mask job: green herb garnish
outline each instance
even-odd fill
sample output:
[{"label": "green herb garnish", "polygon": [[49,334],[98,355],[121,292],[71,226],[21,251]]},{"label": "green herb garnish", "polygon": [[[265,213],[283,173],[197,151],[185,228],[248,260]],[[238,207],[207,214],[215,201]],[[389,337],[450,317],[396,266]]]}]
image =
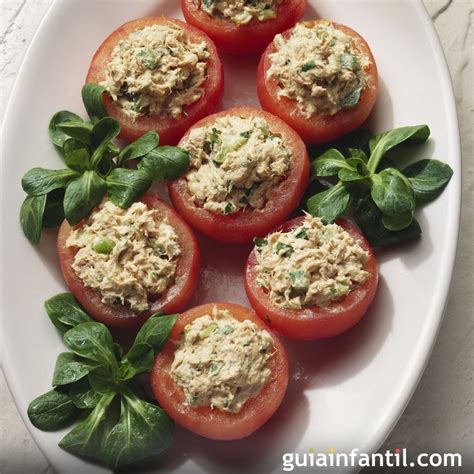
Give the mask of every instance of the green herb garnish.
[{"label": "green herb garnish", "polygon": [[[86,84],[82,90],[83,101],[90,118],[87,122],[77,115],[67,111],[60,111],[53,116],[49,125],[49,138],[60,152],[68,169],[52,170],[34,167],[23,176],[21,184],[27,196],[20,210],[20,222],[25,236],[33,243],[39,243],[43,227],[57,226],[65,217],[70,225],[76,225],[98,206],[107,193],[112,202],[121,207],[128,207],[147,191],[153,180],[160,181],[177,179],[184,173],[189,165],[189,156],[186,151],[176,147],[159,147],[159,138],[156,132],[149,132],[121,150],[113,143],[120,133],[120,126],[117,121],[107,116],[102,100],[105,88],[96,84]],[[126,162],[138,163],[138,169],[123,168]]]},{"label": "green herb garnish", "polygon": [[113,468],[118,468],[165,450],[171,443],[173,422],[161,408],[149,402],[135,380],[137,375],[150,372],[155,355],[165,344],[176,319],[177,315],[165,316],[157,314],[148,319],[136,336],[134,344],[124,357],[122,347],[113,342],[112,335],[105,325],[92,320],[83,310],[71,295],[66,293],[49,299],[44,305],[51,320],[63,335],[65,344],[70,351],[59,354],[55,367],[52,384],[56,388],[30,402],[28,415],[33,425],[44,431],[55,430],[66,427],[79,419],[79,423],[60,441],[59,446],[72,454],[94,459]]},{"label": "green herb garnish", "polygon": [[279,241],[276,245],[276,251],[278,255],[285,257],[290,257],[292,254],[294,250],[292,246]]},{"label": "green herb garnish", "polygon": [[354,209],[354,218],[365,236],[373,246],[383,246],[414,239],[421,235],[421,227],[414,217],[416,207],[437,198],[448,184],[454,172],[448,165],[436,160],[421,160],[403,169],[398,168],[396,162],[403,150],[399,145],[413,145],[425,143],[431,133],[427,125],[419,125],[394,129],[374,136],[366,130],[357,131],[337,142],[326,146],[326,150],[320,149],[321,154],[312,162],[313,177],[335,177],[339,180],[327,189],[314,195],[307,200],[307,209],[312,215],[320,217],[324,223],[332,223],[350,209]]}]

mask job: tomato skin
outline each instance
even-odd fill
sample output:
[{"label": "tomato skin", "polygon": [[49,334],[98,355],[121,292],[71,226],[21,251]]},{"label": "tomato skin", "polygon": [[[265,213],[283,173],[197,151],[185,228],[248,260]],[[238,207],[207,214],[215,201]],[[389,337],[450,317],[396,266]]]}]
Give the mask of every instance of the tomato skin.
[{"label": "tomato skin", "polygon": [[189,226],[177,215],[175,211],[164,202],[156,195],[146,194],[139,200],[146,204],[149,208],[158,209],[163,216],[168,218],[169,223],[177,233],[182,252],[178,262],[175,282],[165,294],[153,302],[149,310],[142,313],[138,313],[127,306],[122,305],[116,306],[102,303],[100,295],[94,290],[85,286],[81,279],[77,276],[72,268],[73,261],[77,250],[66,246],[66,241],[73,229],[65,219],[59,230],[57,245],[57,249],[60,265],[66,284],[87,313],[97,320],[111,327],[122,328],[135,328],[140,326],[155,312],[172,313],[182,310],[192,296],[198,282],[200,263],[200,251],[198,242]]},{"label": "tomato skin", "polygon": [[[273,303],[263,289],[256,284],[256,266],[257,262],[254,249],[250,254],[246,265],[245,276],[245,287],[248,298],[252,306],[260,317],[264,319],[270,327],[288,338],[303,340],[310,340],[333,337],[343,333],[357,324],[367,311],[375,296],[378,282],[378,268],[376,259],[370,246],[355,225],[344,219],[339,219],[336,223],[350,233],[369,254],[365,269],[369,274],[368,278],[364,284],[350,292],[347,296],[333,303],[326,308],[314,306],[297,310],[283,308]],[[301,225],[304,221],[305,217],[298,217],[287,222],[275,230],[287,232]]]},{"label": "tomato skin", "polygon": [[[317,115],[310,118],[305,117],[297,106],[296,100],[290,99],[284,97],[278,98],[278,85],[276,81],[267,79],[267,73],[271,66],[270,55],[276,51],[274,42],[270,43],[261,58],[258,68],[257,79],[257,92],[262,108],[280,117],[298,132],[305,142],[309,144],[316,144],[338,139],[362,125],[371,113],[376,102],[378,91],[378,73],[374,57],[367,43],[357,32],[346,26],[331,22],[334,27],[355,38],[359,46],[370,58],[371,63],[365,70],[368,80],[368,84],[362,92],[359,102],[355,107],[342,110],[333,115]],[[289,37],[291,29],[283,33],[283,37]],[[304,24],[315,24],[323,20],[315,20]]]},{"label": "tomato skin", "polygon": [[288,0],[283,4],[277,6],[277,17],[262,22],[254,21],[247,25],[237,25],[231,22],[217,18],[213,18],[199,8],[199,5],[195,5],[194,0],[181,0],[182,11],[187,22],[207,33],[214,41],[220,50],[226,53],[241,55],[249,55],[261,53],[273,39],[275,35],[292,27],[303,15],[307,6],[307,0]]},{"label": "tomato skin", "polygon": [[254,322],[258,326],[271,332],[265,324],[249,309],[232,303],[209,303],[191,309],[180,315],[173,328],[169,339],[161,353],[157,355],[151,373],[151,385],[156,398],[160,405],[176,423],[199,435],[216,440],[237,440],[248,436],[265,424],[277,410],[283,399],[287,388],[289,375],[287,354],[283,346],[273,333],[275,353],[268,361],[268,367],[272,373],[272,377],[257,396],[247,401],[239,413],[234,414],[207,407],[192,408],[184,404],[184,392],[174,381],[170,374],[171,365],[173,361],[176,344],[181,338],[181,334],[185,327],[197,318],[211,313],[215,305],[221,310],[228,309],[239,322],[248,319]]},{"label": "tomato skin", "polygon": [[[283,181],[271,192],[264,208],[260,210],[242,210],[229,215],[214,213],[196,205],[191,201],[185,176],[168,184],[168,189],[171,200],[178,213],[193,227],[209,237],[219,241],[230,243],[244,243],[252,241],[253,237],[265,235],[268,231],[285,220],[298,205],[305,192],[309,177],[309,161],[305,145],[296,133],[291,128],[278,118],[266,112],[249,107],[235,107],[208,117],[196,123],[194,127],[202,127],[214,122],[217,118],[229,115],[238,115],[242,117],[256,116],[265,118],[273,132],[281,133],[292,150],[294,159],[293,166],[287,178]],[[185,137],[191,132],[189,130]]]},{"label": "tomato skin", "polygon": [[157,24],[167,24],[171,23],[184,29],[189,37],[198,41],[205,41],[210,54],[208,61],[207,77],[202,86],[204,93],[200,99],[184,108],[185,112],[178,118],[156,116],[143,116],[133,120],[125,114],[108,93],[103,94],[103,102],[108,115],[120,122],[121,130],[119,137],[128,143],[135,140],[145,133],[151,130],[156,130],[160,136],[160,145],[175,145],[190,126],[197,121],[213,112],[218,106],[224,90],[224,75],[223,66],[214,43],[205,33],[179,20],[162,17],[146,17],[126,23],[113,32],[102,44],[93,57],[86,79],[86,83],[100,83],[105,80],[107,66],[113,50],[120,40],[126,37],[136,29]]}]

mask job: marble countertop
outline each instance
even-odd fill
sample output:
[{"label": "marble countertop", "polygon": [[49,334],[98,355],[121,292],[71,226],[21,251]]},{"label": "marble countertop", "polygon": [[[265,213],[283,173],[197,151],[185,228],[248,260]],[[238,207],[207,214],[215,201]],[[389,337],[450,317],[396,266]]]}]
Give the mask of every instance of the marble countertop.
[{"label": "marble countertop", "polygon": [[[474,469],[474,387],[473,379],[474,363],[474,320],[473,316],[474,270],[473,258],[474,242],[474,195],[473,114],[474,110],[473,85],[473,30],[474,0],[423,0],[434,22],[444,48],[452,77],[460,122],[463,159],[463,206],[459,246],[454,276],[445,316],[433,353],[420,383],[404,413],[381,449],[408,448],[412,455],[423,452],[460,452],[463,456],[464,468],[448,471],[472,473]],[[0,36],[0,67],[1,73],[0,124],[3,119],[6,104],[24,53],[52,0],[2,0],[0,10],[1,21]],[[0,383],[0,474],[53,473],[47,461],[36,446],[20,417],[1,373]],[[384,473],[390,473],[396,469],[385,468]],[[441,467],[435,472],[443,472]]]}]

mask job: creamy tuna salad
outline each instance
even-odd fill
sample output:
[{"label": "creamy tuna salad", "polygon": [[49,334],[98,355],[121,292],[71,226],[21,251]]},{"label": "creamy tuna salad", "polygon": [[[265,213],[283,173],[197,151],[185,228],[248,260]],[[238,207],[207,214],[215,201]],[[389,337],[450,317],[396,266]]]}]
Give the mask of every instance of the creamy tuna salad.
[{"label": "creamy tuna salad", "polygon": [[256,396],[270,379],[271,372],[266,363],[272,357],[273,337],[265,330],[261,329],[254,323],[248,320],[241,322],[236,320],[228,310],[220,310],[215,306],[211,314],[202,316],[186,327],[175,353],[170,373],[177,384],[183,389],[186,399],[186,404],[193,407],[209,407],[232,413],[238,413],[246,401]]},{"label": "creamy tuna salad", "polygon": [[103,84],[116,102],[128,116],[135,118],[146,115],[167,115],[175,118],[183,113],[183,107],[199,100],[203,94],[202,85],[206,78],[207,68],[207,59],[210,55],[205,42],[192,43],[188,38],[185,31],[177,25],[169,24],[158,24],[138,29],[119,42],[113,51],[107,69],[106,78]]},{"label": "creamy tuna salad", "polygon": [[364,267],[369,255],[348,232],[336,224],[324,225],[319,218],[306,215],[304,223],[290,232],[276,232],[263,239],[256,239],[257,277],[257,284],[268,292],[271,301],[280,306],[292,309],[299,309],[311,306],[325,307],[348,294],[353,289],[367,280],[368,274]]},{"label": "creamy tuna salad", "polygon": [[278,5],[282,4],[285,0],[201,0],[200,4],[202,10],[210,16],[230,21],[238,25],[244,25],[248,24],[254,20],[263,21],[271,19],[276,17],[276,9]]},{"label": "creamy tuna salad", "polygon": [[229,115],[218,119],[210,125],[194,129],[179,145],[190,153],[190,170],[186,176],[189,192],[197,205],[215,213],[227,215],[249,207],[255,209],[262,209],[266,203],[269,192],[285,178],[292,166],[292,153],[281,136],[272,133],[266,120],[260,117],[251,117],[245,118]]},{"label": "creamy tuna salad", "polygon": [[278,96],[296,100],[300,111],[308,118],[320,114],[333,115],[342,109],[357,106],[362,92],[367,85],[367,78],[364,71],[370,64],[370,59],[366,54],[362,53],[354,39],[347,34],[333,27],[330,22],[319,22],[315,25],[304,23],[297,24],[288,38],[278,35],[273,39],[277,51],[270,55],[271,65],[267,73],[267,78],[277,81],[279,85]]},{"label": "creamy tuna salad", "polygon": [[148,209],[146,205],[140,202],[134,203],[129,209],[123,209],[108,201],[104,201],[97,210],[90,215],[85,224],[75,229],[67,239],[66,246],[78,248],[72,267],[77,276],[89,287],[97,291],[101,296],[103,304],[129,304],[132,309],[140,312],[149,309],[150,303],[149,296],[160,296],[173,284],[177,267],[177,261],[181,252],[176,232],[166,221],[161,219],[156,210]]}]

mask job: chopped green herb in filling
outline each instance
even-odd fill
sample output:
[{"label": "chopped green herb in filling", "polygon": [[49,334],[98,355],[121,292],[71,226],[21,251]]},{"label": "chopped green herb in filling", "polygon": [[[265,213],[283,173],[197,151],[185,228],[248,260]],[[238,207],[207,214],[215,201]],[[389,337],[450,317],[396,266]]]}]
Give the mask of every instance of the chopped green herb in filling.
[{"label": "chopped green herb in filling", "polygon": [[183,29],[175,25],[154,25],[138,29],[121,41],[113,51],[107,69],[106,79],[103,84],[125,113],[133,118],[145,115],[167,115],[175,118],[183,113],[183,107],[199,100],[203,93],[202,84],[206,78],[208,53],[205,42],[193,43],[188,40]]},{"label": "chopped green herb in filling", "polygon": [[277,232],[268,236],[264,245],[257,246],[257,284],[267,290],[272,301],[276,304],[285,308],[298,309],[315,305],[324,307],[346,295],[357,286],[364,283],[369,276],[364,266],[369,255],[348,232],[336,224],[324,225],[319,218],[307,215],[303,224],[290,232]]},{"label": "chopped green herb in filling", "polygon": [[274,40],[276,52],[270,55],[272,65],[267,74],[268,78],[278,81],[279,87],[278,96],[296,100],[300,111],[308,118],[318,114],[326,114],[333,115],[342,109],[357,106],[362,92],[367,85],[367,79],[365,70],[370,64],[370,60],[366,54],[362,53],[354,39],[350,36],[332,26],[331,22],[320,22],[311,27],[308,23],[300,23],[293,29],[289,38],[285,38],[281,35],[277,35]]},{"label": "chopped green herb in filling", "polygon": [[259,209],[263,208],[268,199],[269,194],[288,174],[292,166],[292,154],[281,136],[273,134],[269,129],[268,123],[262,118],[257,117],[243,118],[236,116],[227,116],[217,119],[211,126],[194,129],[180,145],[190,153],[191,168],[186,177],[189,191],[198,205],[212,212],[227,215],[248,208]]},{"label": "chopped green herb in filling", "polygon": [[250,23],[255,20],[261,22],[277,17],[276,7],[284,2],[284,0],[201,0],[201,9],[210,16],[230,21],[238,25],[245,25]]},{"label": "chopped green herb in filling", "polygon": [[85,223],[73,231],[67,241],[67,246],[78,248],[72,267],[77,276],[89,287],[97,291],[101,296],[102,302],[108,304],[129,304],[133,310],[142,311],[149,309],[149,295],[161,295],[174,281],[178,258],[181,253],[176,232],[167,222],[160,219],[158,211],[148,208],[144,203],[134,203],[129,209],[123,209],[105,200],[98,209],[92,213]]},{"label": "chopped green herb in filling", "polygon": [[256,396],[270,379],[271,372],[266,363],[272,356],[273,338],[267,331],[261,329],[254,323],[248,320],[240,322],[235,319],[229,311],[214,307],[212,314],[199,317],[186,327],[175,353],[170,373],[176,382],[183,390],[187,404],[194,407],[206,406],[233,413],[238,413],[247,400]]}]

